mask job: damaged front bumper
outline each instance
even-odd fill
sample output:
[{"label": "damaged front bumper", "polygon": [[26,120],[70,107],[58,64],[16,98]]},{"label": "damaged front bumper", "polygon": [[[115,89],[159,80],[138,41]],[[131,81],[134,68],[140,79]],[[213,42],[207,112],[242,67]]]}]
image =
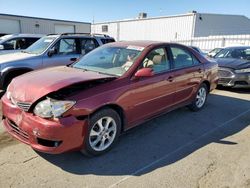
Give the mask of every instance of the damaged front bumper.
[{"label": "damaged front bumper", "polygon": [[56,154],[74,150],[78,150],[82,148],[84,139],[84,135],[86,134],[87,124],[87,120],[79,120],[73,116],[64,117],[56,120],[44,119],[34,115],[33,113],[24,112],[23,110],[18,107],[14,105],[7,98],[5,94],[2,99],[3,122],[4,126],[8,133],[17,139],[24,143],[30,145],[34,149],[42,152]]}]

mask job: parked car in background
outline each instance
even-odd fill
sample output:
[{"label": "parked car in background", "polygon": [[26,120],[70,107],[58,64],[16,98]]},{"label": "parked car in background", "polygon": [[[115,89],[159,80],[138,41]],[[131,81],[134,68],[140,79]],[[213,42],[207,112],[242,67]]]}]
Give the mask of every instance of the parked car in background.
[{"label": "parked car in background", "polygon": [[94,50],[72,65],[50,68],[32,72],[15,78],[11,83],[2,99],[3,117],[4,126],[9,133],[19,140],[29,145],[36,150],[48,153],[60,153],[75,150],[80,150],[87,155],[99,155],[111,149],[121,133],[149,119],[178,107],[187,105],[192,111],[198,111],[204,107],[208,93],[216,87],[218,78],[217,73],[218,66],[216,62],[211,62],[197,52],[185,46],[177,44],[145,41],[119,42],[107,44]]},{"label": "parked car in background", "polygon": [[215,59],[218,63],[219,67],[218,76],[219,74],[219,85],[230,87],[238,86],[243,87],[245,86],[248,87],[250,86],[250,47],[246,46],[245,47],[241,46],[239,47],[229,47],[222,50],[216,55],[215,54]]},{"label": "parked car in background", "polygon": [[86,54],[101,45],[105,43],[114,41],[114,39],[108,36],[97,35],[77,34],[72,34],[66,33],[59,35],[53,34],[45,36],[40,39],[28,48],[20,52],[11,54],[5,54],[0,56],[0,70],[1,68],[0,87],[2,89],[7,88],[8,85],[13,78],[20,75],[30,71],[53,66],[67,65],[77,60],[81,56]]},{"label": "parked car in background", "polygon": [[27,48],[42,37],[45,35],[35,34],[10,34],[12,35],[7,35],[0,37],[0,55],[2,54],[11,53],[26,49]]},{"label": "parked car in background", "polygon": [[208,52],[207,56],[212,58],[216,56],[215,55],[219,53],[223,48],[214,48],[214,49],[209,52]]}]

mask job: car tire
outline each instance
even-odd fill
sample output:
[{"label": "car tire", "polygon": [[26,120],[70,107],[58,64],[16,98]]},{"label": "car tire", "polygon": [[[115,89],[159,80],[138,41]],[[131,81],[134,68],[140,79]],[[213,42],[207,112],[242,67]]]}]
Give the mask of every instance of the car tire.
[{"label": "car tire", "polygon": [[203,83],[203,85],[202,83],[196,93],[194,101],[188,106],[190,110],[194,111],[198,111],[202,109],[205,105],[207,98],[208,93],[208,89],[207,85]]},{"label": "car tire", "polygon": [[91,116],[90,118],[88,130],[84,140],[84,144],[82,150],[81,148],[81,153],[87,156],[96,156],[104,154],[112,148],[116,142],[120,134],[121,130],[121,119],[119,115],[115,110],[111,109],[102,109]]}]

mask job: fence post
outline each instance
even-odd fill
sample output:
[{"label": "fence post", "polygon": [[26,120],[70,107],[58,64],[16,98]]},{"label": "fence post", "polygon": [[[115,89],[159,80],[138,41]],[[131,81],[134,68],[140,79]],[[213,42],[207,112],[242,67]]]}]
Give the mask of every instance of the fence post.
[{"label": "fence post", "polygon": [[226,39],[223,37],[221,41],[221,47],[225,47],[225,43]]}]

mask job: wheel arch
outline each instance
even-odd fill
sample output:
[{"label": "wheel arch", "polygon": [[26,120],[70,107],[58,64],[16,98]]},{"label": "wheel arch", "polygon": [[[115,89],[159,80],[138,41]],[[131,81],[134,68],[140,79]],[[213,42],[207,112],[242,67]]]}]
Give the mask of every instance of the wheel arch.
[{"label": "wheel arch", "polygon": [[208,80],[204,80],[202,83],[206,85],[208,90],[208,94],[210,91],[210,82]]},{"label": "wheel arch", "polygon": [[111,109],[117,112],[121,119],[121,131],[122,133],[125,129],[125,127],[127,123],[125,112],[123,108],[119,105],[118,104],[110,103],[111,104],[106,104],[94,110],[90,115],[90,116],[94,114],[99,111],[103,110],[104,109]]}]

